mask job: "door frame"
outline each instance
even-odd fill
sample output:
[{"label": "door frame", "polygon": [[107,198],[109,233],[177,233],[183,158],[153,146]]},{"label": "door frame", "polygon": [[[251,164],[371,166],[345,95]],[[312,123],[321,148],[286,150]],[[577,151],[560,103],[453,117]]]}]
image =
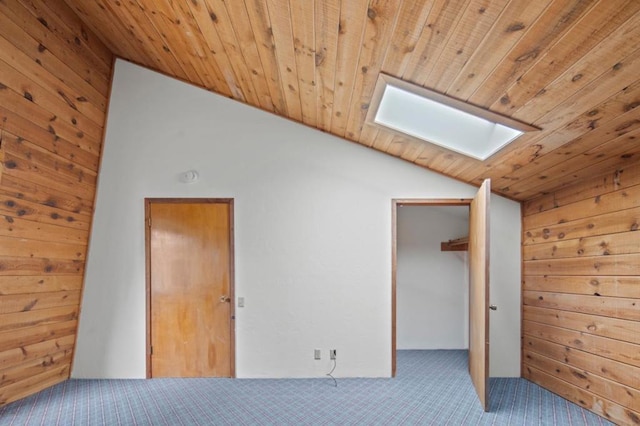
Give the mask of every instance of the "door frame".
[{"label": "door frame", "polygon": [[231,378],[236,378],[235,365],[235,292],[235,265],[234,226],[234,198],[144,198],[145,208],[145,256],[146,306],[146,379],[151,378],[151,261],[151,243],[150,222],[151,204],[157,203],[168,204],[229,204],[229,296],[231,300],[230,305],[230,374]]},{"label": "door frame", "polygon": [[453,198],[451,199],[392,199],[392,269],[391,292],[391,363],[391,369],[392,377],[396,377],[397,347],[396,319],[397,315],[396,307],[397,301],[396,294],[397,288],[397,207],[408,206],[467,206],[469,209],[473,198]]}]

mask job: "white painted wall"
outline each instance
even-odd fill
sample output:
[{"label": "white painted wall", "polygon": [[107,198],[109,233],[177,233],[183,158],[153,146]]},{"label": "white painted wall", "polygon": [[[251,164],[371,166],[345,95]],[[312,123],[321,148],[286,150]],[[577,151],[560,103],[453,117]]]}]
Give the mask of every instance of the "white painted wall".
[{"label": "white painted wall", "polygon": [[440,250],[440,242],[468,235],[469,208],[465,206],[398,206],[397,220],[397,349],[468,349],[468,252],[444,252]]},{"label": "white painted wall", "polygon": [[[470,197],[477,189],[377,152],[275,116],[119,60],[116,64],[87,270],[73,377],[136,378],[145,376],[145,298],[144,197],[233,197],[235,201],[235,237],[236,295],[246,298],[246,307],[236,309],[237,377],[322,377],[330,365],[325,355],[330,347],[338,350],[337,376],[390,376],[391,198]],[[503,265],[492,274],[498,279],[501,300],[516,308],[499,321],[509,322],[495,329],[500,346],[492,353],[499,361],[491,372],[495,375],[519,375],[519,334],[510,333],[519,325],[520,260],[519,255],[519,204],[494,196],[494,211],[504,229],[505,239],[492,253]],[[201,179],[192,185],[178,182],[180,172],[197,168]],[[313,348],[322,348],[326,359],[313,361]]]}]

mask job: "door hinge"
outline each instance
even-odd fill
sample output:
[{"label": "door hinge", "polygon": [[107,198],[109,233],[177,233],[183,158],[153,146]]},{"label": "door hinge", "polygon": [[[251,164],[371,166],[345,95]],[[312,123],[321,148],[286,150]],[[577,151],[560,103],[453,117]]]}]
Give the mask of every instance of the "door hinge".
[{"label": "door hinge", "polygon": [[150,215],[147,219],[148,228],[149,227],[151,227],[151,224],[152,220]]},{"label": "door hinge", "polygon": [[150,349],[150,355],[153,355],[153,346],[151,346]]}]

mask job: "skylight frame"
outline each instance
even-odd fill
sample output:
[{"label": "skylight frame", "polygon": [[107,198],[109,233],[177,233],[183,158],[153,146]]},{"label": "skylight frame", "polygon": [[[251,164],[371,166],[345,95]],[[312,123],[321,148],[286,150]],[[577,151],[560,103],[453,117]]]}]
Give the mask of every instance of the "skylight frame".
[{"label": "skylight frame", "polygon": [[482,161],[487,160],[524,135],[520,135],[496,147],[484,157],[479,156],[460,148],[452,147],[441,141],[427,139],[423,137],[408,133],[377,121],[376,120],[383,96],[386,88],[390,86],[420,97],[463,112],[484,120],[504,126],[524,133],[539,131],[540,129],[523,122],[450,97],[434,91],[385,74],[380,74],[377,81],[365,121],[369,124],[386,131],[410,138],[433,144],[468,157]]}]

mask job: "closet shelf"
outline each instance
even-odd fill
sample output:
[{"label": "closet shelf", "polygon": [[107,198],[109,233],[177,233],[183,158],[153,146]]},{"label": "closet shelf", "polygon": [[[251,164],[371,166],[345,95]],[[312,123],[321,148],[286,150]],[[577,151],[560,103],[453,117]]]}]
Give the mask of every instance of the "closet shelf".
[{"label": "closet shelf", "polygon": [[468,251],[468,247],[469,237],[468,236],[460,238],[454,239],[445,242],[441,242],[441,251]]}]

